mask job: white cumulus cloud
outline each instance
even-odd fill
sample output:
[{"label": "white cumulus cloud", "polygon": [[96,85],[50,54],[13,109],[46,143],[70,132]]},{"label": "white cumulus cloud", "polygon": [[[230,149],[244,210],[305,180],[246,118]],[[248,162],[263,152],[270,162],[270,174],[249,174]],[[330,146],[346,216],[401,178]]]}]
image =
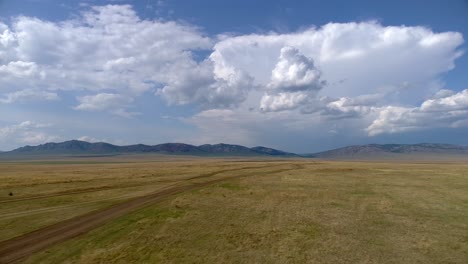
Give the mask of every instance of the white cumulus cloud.
[{"label": "white cumulus cloud", "polygon": [[108,91],[118,94],[124,93],[138,96],[147,91],[154,91],[165,84],[174,83],[170,76],[177,74],[178,66],[194,64],[192,52],[211,48],[212,40],[201,33],[198,28],[173,21],[141,20],[130,5],[108,5],[87,8],[78,16],[73,19],[57,22],[52,22],[30,17],[20,16],[15,18],[10,26],[1,23],[0,30],[0,89],[4,92],[14,93],[19,90],[30,89],[47,91],[60,90],[70,91],[85,90],[97,92]]},{"label": "white cumulus cloud", "polygon": [[93,137],[87,136],[82,136],[78,138],[78,140],[83,141],[84,141],[92,143],[99,142],[108,142],[108,140],[102,139],[98,139]]},{"label": "white cumulus cloud", "polygon": [[291,47],[283,47],[280,52],[279,60],[272,71],[271,80],[267,87],[270,89],[275,90],[292,92],[310,90],[318,91],[324,86],[325,82],[320,80],[321,72],[315,67],[313,59],[307,57],[301,54],[298,49]]},{"label": "white cumulus cloud", "polygon": [[468,125],[468,89],[457,93],[444,91],[445,97],[441,95],[443,93],[437,93],[439,98],[426,100],[418,107],[404,107],[388,106],[375,109],[378,113],[378,117],[373,121],[367,129],[368,135],[373,136],[380,134],[387,134],[425,129],[431,128],[452,127],[456,128]]},{"label": "white cumulus cloud", "polygon": [[4,103],[25,102],[41,100],[51,101],[58,100],[59,96],[54,92],[45,91],[32,89],[24,89],[26,90],[21,90],[14,92],[13,92],[6,94],[4,98],[0,98],[0,103]]},{"label": "white cumulus cloud", "polygon": [[262,98],[260,104],[261,111],[274,111],[291,110],[306,104],[312,104],[317,92],[325,86],[326,82],[320,79],[322,73],[315,67],[313,59],[307,57],[303,55],[295,48],[287,46],[281,49],[279,59],[271,74],[271,79],[266,88],[266,93]]},{"label": "white cumulus cloud", "polygon": [[[438,98],[426,100],[421,106],[421,110],[427,112],[453,111],[456,110],[464,110],[468,109],[468,90],[464,90],[460,92],[455,94],[452,92],[447,92],[447,90],[442,90],[442,92],[437,93]],[[446,94],[442,94],[443,91]]]},{"label": "white cumulus cloud", "polygon": [[185,104],[194,103],[204,108],[210,109],[215,108],[227,108],[236,106],[245,100],[249,91],[253,86],[251,77],[242,71],[233,70],[229,72],[217,73],[213,67],[213,62],[209,59],[199,64],[193,62],[185,65],[180,65],[169,72],[172,72],[167,76],[168,80],[166,85],[156,93],[161,95],[169,102],[175,104]]},{"label": "white cumulus cloud", "polygon": [[4,127],[0,127],[0,142],[10,144],[13,142],[21,144],[38,144],[53,141],[59,139],[60,137],[48,133],[43,130],[51,125],[49,124],[43,124],[30,121],[23,121],[23,122],[16,124]]},{"label": "white cumulus cloud", "polygon": [[[447,32],[437,33],[428,28],[419,26],[384,26],[376,22],[330,23],[318,28],[312,27],[298,32],[283,34],[274,33],[241,35],[237,36],[226,36],[216,43],[211,57],[219,71],[232,68],[241,69],[253,77],[256,84],[266,87],[271,80],[271,73],[280,69],[278,63],[278,55],[284,47],[294,47],[303,56],[313,60],[313,65],[320,70],[320,80],[327,81],[327,86],[320,90],[321,95],[335,98],[359,96],[378,92],[383,93],[391,91],[395,93],[394,100],[409,103],[414,103],[431,93],[442,88],[439,80],[440,74],[451,70],[454,66],[454,60],[463,54],[458,48],[463,42],[462,34],[455,32]],[[294,70],[287,73],[293,76]],[[296,80],[308,81],[308,78]],[[307,76],[316,76],[312,74]]]},{"label": "white cumulus cloud", "polygon": [[107,93],[99,93],[99,94],[88,96],[78,97],[79,104],[73,108],[77,110],[92,111],[107,111],[112,113],[118,115],[125,117],[130,117],[138,113],[127,112],[125,109],[133,102],[132,98],[124,95]]}]

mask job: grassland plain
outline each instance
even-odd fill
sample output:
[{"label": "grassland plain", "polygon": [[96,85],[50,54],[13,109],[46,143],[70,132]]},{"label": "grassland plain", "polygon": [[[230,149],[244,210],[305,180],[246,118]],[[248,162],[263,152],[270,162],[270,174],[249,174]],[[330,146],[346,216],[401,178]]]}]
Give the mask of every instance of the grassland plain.
[{"label": "grassland plain", "polygon": [[110,160],[104,159],[99,162],[85,159],[75,160],[52,160],[25,162],[0,162],[0,241],[33,231],[39,228],[95,210],[151,193],[177,183],[192,182],[196,180],[191,178],[202,176],[214,176],[218,173],[270,166],[261,162],[257,164],[252,163],[232,162],[228,163],[218,159],[190,159],[176,158],[168,160],[164,157],[156,156],[157,161],[126,159]]},{"label": "grassland plain", "polygon": [[3,193],[0,199],[0,238],[4,240],[68,218],[143,195],[177,182],[202,182],[209,178],[242,176],[173,196],[161,202],[121,217],[84,235],[57,245],[29,257],[25,263],[468,263],[468,165],[453,163],[426,163],[333,162],[309,160],[264,160],[190,159],[178,158],[151,160],[125,159],[88,163],[55,162],[46,164],[42,162],[0,163],[0,186]]}]

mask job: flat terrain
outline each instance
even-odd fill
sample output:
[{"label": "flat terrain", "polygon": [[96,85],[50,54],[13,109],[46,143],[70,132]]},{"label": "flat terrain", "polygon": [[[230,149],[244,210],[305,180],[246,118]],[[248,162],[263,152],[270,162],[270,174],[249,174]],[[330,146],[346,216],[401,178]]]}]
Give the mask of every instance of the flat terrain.
[{"label": "flat terrain", "polygon": [[[468,263],[468,165],[460,163],[428,163],[330,162],[306,159],[264,160],[144,157],[116,158],[103,158],[44,161],[0,162],[0,242],[0,256],[9,255],[14,260],[11,252],[16,252],[24,263],[368,263]],[[38,245],[44,248],[33,254]]]}]

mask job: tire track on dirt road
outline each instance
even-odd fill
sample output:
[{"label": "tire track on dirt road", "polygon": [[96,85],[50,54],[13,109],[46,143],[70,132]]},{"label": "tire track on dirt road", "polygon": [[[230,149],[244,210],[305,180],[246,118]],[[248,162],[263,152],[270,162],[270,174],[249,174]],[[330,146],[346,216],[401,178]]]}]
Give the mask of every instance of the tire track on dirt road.
[{"label": "tire track on dirt road", "polygon": [[[88,205],[104,201],[108,201],[129,198],[135,198],[140,195],[122,195],[122,196],[100,199],[84,202],[58,206],[42,208],[18,212],[4,214],[0,215],[0,220],[11,219],[18,217],[26,216],[59,210],[73,208],[84,205]],[[107,188],[103,189],[99,188],[95,188],[94,190],[81,191],[76,191],[65,193],[61,193],[54,195],[47,195],[37,196],[19,199],[15,199],[8,201],[0,201],[0,205],[3,202],[13,202],[33,200],[41,199],[58,197],[62,196],[95,192],[112,189],[119,189],[133,187],[146,186],[150,183],[146,183],[142,184],[135,184],[127,186],[116,186],[113,188]],[[173,184],[162,186],[158,186],[158,189],[164,189],[173,185],[184,181],[191,180],[200,179],[210,177],[223,173],[242,170],[249,169],[265,168],[266,166],[253,166],[249,167],[244,167],[233,169],[228,169],[220,170],[213,172],[190,177],[169,182]]]},{"label": "tire track on dirt road", "polygon": [[[34,253],[58,243],[65,241],[86,233],[98,227],[119,217],[147,206],[165,200],[173,195],[208,186],[220,182],[232,179],[250,176],[254,176],[256,172],[250,172],[246,174],[237,175],[208,180],[204,182],[193,183],[185,185],[187,181],[195,179],[201,179],[232,171],[241,171],[247,169],[273,168],[270,170],[261,173],[276,173],[298,169],[297,164],[280,164],[274,165],[250,167],[246,167],[235,169],[228,169],[196,176],[173,184],[164,189],[151,194],[139,197],[101,210],[95,211],[51,225],[21,236],[0,242],[0,263],[14,263]],[[288,168],[275,168],[280,166],[288,166]]]},{"label": "tire track on dirt road", "polygon": [[[145,186],[149,184],[154,184],[164,182],[169,182],[167,181],[163,181],[159,180],[159,181],[139,183],[133,184],[132,183],[124,185],[103,186],[87,188],[64,192],[53,193],[41,195],[31,196],[16,198],[0,200],[0,204],[18,202],[33,200],[44,199],[58,197],[80,194],[97,192],[118,189],[132,188],[135,187]],[[252,166],[250,167],[246,167],[231,169],[227,169],[204,174],[183,179],[179,179],[174,181],[168,181],[171,182],[175,182],[194,179],[210,177],[221,173],[240,170],[247,169],[251,169],[269,167],[271,166]]]}]

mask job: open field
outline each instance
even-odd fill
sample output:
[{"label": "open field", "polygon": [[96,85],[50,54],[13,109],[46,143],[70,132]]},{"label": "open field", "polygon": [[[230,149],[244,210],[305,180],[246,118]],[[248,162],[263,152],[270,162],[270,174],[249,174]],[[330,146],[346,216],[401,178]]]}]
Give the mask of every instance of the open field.
[{"label": "open field", "polygon": [[178,158],[114,158],[77,159],[70,161],[0,162],[0,241],[4,241],[53,224],[59,225],[65,220],[107,210],[113,206],[134,203],[136,197],[148,197],[174,190],[167,195],[159,195],[157,200],[136,207],[93,227],[90,232],[55,245],[23,259],[27,263],[324,263],[468,263],[468,165],[459,163],[333,162],[304,159],[275,160],[211,159],[176,157]]}]

